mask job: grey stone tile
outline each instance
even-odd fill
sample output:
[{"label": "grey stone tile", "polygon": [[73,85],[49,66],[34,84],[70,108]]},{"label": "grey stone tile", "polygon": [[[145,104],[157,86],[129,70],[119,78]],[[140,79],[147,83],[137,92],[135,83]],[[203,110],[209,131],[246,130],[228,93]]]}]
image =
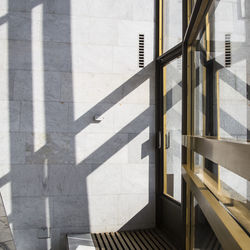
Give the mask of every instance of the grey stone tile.
[{"label": "grey stone tile", "polygon": [[[8,22],[9,30],[7,39],[20,40],[31,40],[31,18],[29,14],[24,12],[11,12],[8,16]],[[23,0],[19,1],[21,2]]]},{"label": "grey stone tile", "polygon": [[47,191],[47,181],[45,175],[45,167],[42,165],[14,165],[11,169],[10,175],[11,181],[12,197],[31,196],[40,196],[44,195]]},{"label": "grey stone tile", "polygon": [[2,152],[0,156],[0,163],[3,164],[10,164],[8,163],[15,164],[21,164],[25,163],[25,135],[17,132],[12,132],[8,135],[5,131],[4,133],[0,133],[0,142],[1,140],[0,147],[0,151]]},{"label": "grey stone tile", "polygon": [[59,102],[46,102],[45,106],[46,114],[45,112],[46,122],[46,130],[49,132],[67,132],[68,130],[68,124],[67,120],[68,116],[68,105],[67,103]]},{"label": "grey stone tile", "polygon": [[89,31],[89,41],[91,44],[108,45],[117,45],[118,43],[118,23],[113,21],[115,20],[96,18],[92,18],[90,22]]},{"label": "grey stone tile", "polygon": [[[138,74],[125,82],[125,86],[122,86],[123,91],[124,95],[122,101],[122,103],[131,104],[135,104],[133,105],[140,104],[152,105],[155,103],[154,96],[154,83],[152,74],[151,77],[147,78]],[[130,93],[127,89],[131,89]],[[134,90],[133,87],[137,87]],[[142,79],[141,81],[140,83],[140,78]]]},{"label": "grey stone tile", "polygon": [[[45,136],[47,140],[45,145],[38,151],[34,153],[33,151],[34,147],[34,134],[27,134],[26,139],[26,162],[30,164],[42,164],[46,161],[50,164],[54,165],[61,164],[75,164],[75,155],[74,151],[75,147],[74,140],[74,135],[65,133],[50,133]],[[40,136],[44,136],[42,133]]]},{"label": "grey stone tile", "polygon": [[114,18],[117,19],[131,19],[132,17],[132,2],[129,0],[107,0],[105,1],[93,1],[91,5],[89,6],[90,8],[90,15],[96,17]]},{"label": "grey stone tile", "polygon": [[[34,71],[33,73],[30,71],[16,71],[14,83],[14,99],[24,101],[60,101],[60,92],[61,84],[64,73],[56,72],[48,72]],[[41,73],[45,77],[41,78]]]},{"label": "grey stone tile", "polygon": [[[99,226],[103,227],[105,225],[112,225],[117,224],[118,216],[118,208],[117,210],[118,204],[118,196],[114,195],[100,195],[96,196],[92,195],[92,196],[88,197],[89,215],[89,219],[91,223],[91,229],[93,225],[94,226]],[[109,204],[108,206],[106,205]]]},{"label": "grey stone tile", "polygon": [[155,165],[151,164],[150,165],[146,164],[129,164],[127,165],[122,165],[122,169],[121,188],[121,193],[124,194],[144,194],[153,193],[155,189]]},{"label": "grey stone tile", "polygon": [[115,106],[113,113],[114,111],[115,115],[115,120],[114,127],[115,125],[115,130],[124,133],[140,133],[146,129],[149,129],[150,132],[154,132],[155,122],[155,106],[150,106],[147,104],[136,105],[134,104],[123,104],[122,102]]},{"label": "grey stone tile", "polygon": [[155,210],[154,197],[147,194],[129,194],[127,195],[121,195],[118,197],[119,207],[119,215],[118,220],[119,220],[118,224],[127,225],[125,226],[133,225],[144,224],[150,225],[154,224],[155,220],[154,216]]},{"label": "grey stone tile", "polygon": [[113,55],[113,72],[116,73],[122,73],[135,72],[135,73],[139,71],[138,57],[138,53],[137,42],[133,47],[131,46],[116,46],[112,49],[114,50]]},{"label": "grey stone tile", "polygon": [[[42,132],[46,129],[47,132],[68,132],[68,103],[56,102],[22,102],[21,121],[21,131],[30,132]],[[33,121],[33,113],[36,109],[36,117],[38,126],[34,128]]]},{"label": "grey stone tile", "polygon": [[0,101],[0,103],[2,110],[2,114],[0,126],[0,131],[2,132],[11,131],[16,132],[14,131],[19,131],[20,123],[20,104],[19,102],[11,101]]},{"label": "grey stone tile", "polygon": [[[69,113],[69,122],[68,120],[69,127],[69,131],[72,132],[78,133],[81,131],[93,133],[106,133],[114,132],[114,115],[115,117],[113,106],[112,104],[103,103],[99,103],[93,106],[93,104],[91,103],[75,103],[73,104],[69,104],[69,110],[70,110],[75,113],[74,114],[75,120],[72,120],[72,116],[70,112]],[[93,118],[96,116],[100,116],[104,119],[102,121],[98,122]]]},{"label": "grey stone tile", "polygon": [[[100,102],[107,103],[115,103],[123,98],[123,88],[119,86],[128,79],[128,75],[122,75],[91,73],[73,73],[73,82],[69,80],[67,81],[63,79],[62,81],[61,100],[64,101],[73,101],[76,103],[91,103],[93,107],[95,104]],[[133,85],[134,81],[130,84]],[[71,95],[73,90],[73,96]]]},{"label": "grey stone tile", "polygon": [[111,46],[91,45],[82,46],[81,44],[77,44],[76,43],[75,48],[73,51],[73,58],[75,58],[75,63],[74,68],[76,72],[81,72],[100,73],[112,73],[113,63],[112,52],[113,54],[113,49]]},{"label": "grey stone tile", "polygon": [[154,164],[155,160],[155,138],[154,134],[151,134],[143,132],[145,133],[137,134],[129,134],[128,155],[128,160],[130,164]]},{"label": "grey stone tile", "polygon": [[[9,51],[9,59],[8,68],[11,69],[19,69],[30,70],[31,68],[31,52],[32,54],[31,47],[31,42],[27,41],[9,40],[9,48],[5,51]],[[3,64],[6,65],[7,67],[7,64]]]},{"label": "grey stone tile", "polygon": [[82,1],[77,0],[65,1],[56,1],[46,0],[48,8],[48,12],[51,13],[68,15],[75,16],[87,16],[90,14],[89,10],[92,2],[91,0],[80,0]]},{"label": "grey stone tile", "polygon": [[[8,82],[8,71],[9,67],[8,54],[8,42],[5,40],[0,40],[0,56],[1,72],[3,73],[3,77],[6,83],[7,80]],[[6,89],[5,92],[7,92]]]},{"label": "grey stone tile", "polygon": [[[9,100],[13,100],[13,96],[14,84],[15,71],[9,70],[5,69],[7,70],[2,69],[4,70],[0,70],[1,77],[0,80],[1,89],[0,96],[0,100],[9,101]],[[1,45],[1,41],[0,43]]]},{"label": "grey stone tile", "polygon": [[[64,15],[47,14],[44,16],[43,25],[44,32],[43,37],[43,41],[62,42],[66,43],[70,43],[71,41],[71,20],[70,16]],[[36,21],[39,22],[39,20]]]},{"label": "grey stone tile", "polygon": [[97,166],[99,166],[106,162],[109,163],[127,163],[128,159],[128,150],[126,146],[128,142],[128,134],[120,134],[118,133],[114,135],[113,133],[97,133],[99,134],[91,133],[86,133],[82,132],[77,135],[76,140],[76,158],[77,164],[93,163]]},{"label": "grey stone tile", "polygon": [[[46,218],[50,218],[51,221],[50,215],[46,213],[45,208],[46,210],[45,198],[37,197],[16,197],[12,198],[12,219],[13,229],[26,229],[45,228],[46,226]],[[52,222],[50,221],[50,222],[52,226]],[[50,210],[52,209],[51,207]]]},{"label": "grey stone tile", "polygon": [[[44,42],[44,70],[53,71],[58,71],[58,72],[62,71],[67,72],[71,72],[72,70],[72,63],[71,44],[67,43],[46,42]],[[35,57],[37,53],[40,53],[39,48],[39,46],[37,46],[37,50],[33,51]],[[41,70],[41,67],[36,69]]]},{"label": "grey stone tile", "polygon": [[[145,42],[144,41],[145,48],[149,47],[152,48],[154,44],[154,37],[153,33],[154,29],[154,24],[153,22],[143,21],[138,21],[123,20],[119,20],[118,25],[119,23],[119,45],[122,46],[129,46],[138,49],[139,38],[139,34],[144,34],[144,38]],[[144,8],[146,8],[143,6],[138,12]],[[129,48],[127,48],[127,51],[129,51]],[[138,62],[138,60],[135,61]],[[137,56],[138,58],[138,53]]]},{"label": "grey stone tile", "polygon": [[[33,98],[33,87],[36,88],[33,85],[32,73],[31,71],[17,70],[16,72],[15,70],[14,87],[14,100],[31,101]],[[41,80],[40,81],[41,83]]]},{"label": "grey stone tile", "polygon": [[54,206],[53,213],[54,221],[54,225],[56,228],[61,227],[73,227],[73,226],[77,227],[86,226],[89,224],[88,201],[87,197],[77,195],[75,196],[59,196],[53,197],[53,202]]},{"label": "grey stone tile", "polygon": [[14,237],[16,245],[16,248],[19,250],[35,250],[33,249],[40,250],[48,250],[47,245],[47,239],[38,239],[37,236],[37,229],[26,229],[24,230],[14,230]]},{"label": "grey stone tile", "polygon": [[117,194],[117,195],[121,192],[122,170],[122,165],[121,163],[117,164],[105,163],[103,165],[97,166],[93,165],[93,170],[88,177],[87,180],[90,185],[90,189],[88,193],[91,195],[110,195]]},{"label": "grey stone tile", "polygon": [[89,195],[90,190],[89,192],[90,185],[87,181],[88,176],[91,172],[91,165],[80,166],[80,167],[72,165],[61,165],[57,166],[51,165],[53,166],[49,166],[49,191],[50,195],[79,195],[83,196],[85,195]]},{"label": "grey stone tile", "polygon": [[[81,16],[71,16],[71,36],[70,36],[72,44],[79,43],[83,45],[84,44],[90,44],[88,43],[94,44],[94,41],[91,41],[90,38],[90,32],[92,29],[90,21],[91,19],[85,16],[79,15]],[[79,1],[78,2],[79,4]]]},{"label": "grey stone tile", "polygon": [[9,11],[15,11],[15,12],[19,11],[21,12],[26,11],[26,8],[27,0],[10,0],[12,1],[8,1],[8,7]]},{"label": "grey stone tile", "polygon": [[149,0],[136,0],[134,1],[133,2],[133,20],[148,21],[154,21],[154,17],[155,5],[153,1]]}]

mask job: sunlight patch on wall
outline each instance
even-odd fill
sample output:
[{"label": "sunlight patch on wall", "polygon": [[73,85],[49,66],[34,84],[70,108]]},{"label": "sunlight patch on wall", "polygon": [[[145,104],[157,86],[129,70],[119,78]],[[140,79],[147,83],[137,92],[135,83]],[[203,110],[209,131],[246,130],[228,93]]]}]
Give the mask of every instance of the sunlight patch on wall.
[{"label": "sunlight patch on wall", "polygon": [[[16,108],[15,105],[16,107],[15,103],[13,103],[6,101],[0,101],[1,109],[1,122],[0,129],[1,127],[1,132],[8,131],[12,131],[10,130],[14,129],[13,126],[15,122],[13,118],[12,121],[13,119],[12,123],[9,123],[9,116],[12,114],[10,113],[15,111],[12,109]],[[11,110],[10,108],[11,105]]]},{"label": "sunlight patch on wall", "polygon": [[76,164],[84,164],[89,163],[98,164],[103,164],[104,162],[117,163],[128,163],[128,152],[126,147],[128,140],[128,134],[123,134],[103,133],[90,133],[83,130],[75,136],[76,161]]},{"label": "sunlight patch on wall", "polygon": [[153,145],[152,144],[151,137],[149,131],[149,127],[146,127],[146,128],[142,130],[140,134],[136,134],[136,136],[132,138],[133,139],[129,141],[128,146],[128,155],[129,163],[146,164],[154,162],[152,161],[154,160],[149,158],[154,156],[151,154],[150,153],[152,149]]},{"label": "sunlight patch on wall", "polygon": [[6,11],[7,13],[8,9],[8,4],[9,0],[1,0],[0,11],[3,12],[1,11]]},{"label": "sunlight patch on wall", "polygon": [[[9,82],[8,71],[6,70],[0,70],[0,76],[1,74],[0,81],[1,90],[0,93],[0,100],[4,100],[8,101],[9,99],[9,85],[10,87]],[[0,57],[1,57],[2,55],[1,50],[6,49],[8,48],[2,48],[1,45],[1,41],[0,43]],[[0,64],[2,60],[1,58],[0,58]],[[2,63],[1,65],[3,65]]]},{"label": "sunlight patch on wall", "polygon": [[[153,83],[150,83],[150,79],[147,79],[139,85],[136,89],[132,91],[122,99],[122,102],[134,104],[150,104],[151,100],[153,100],[153,96],[150,95],[154,95],[154,90],[150,91],[151,85],[153,88]],[[137,80],[140,81],[140,79]]]},{"label": "sunlight patch on wall", "polygon": [[120,102],[113,106],[114,114],[115,114],[114,125],[115,131],[121,131],[131,133],[141,133],[142,131],[145,127],[149,127],[153,125],[153,119],[152,115],[153,109],[150,110],[150,108],[149,104],[145,103],[146,104],[129,104],[122,102]]},{"label": "sunlight patch on wall", "polygon": [[[32,9],[32,64],[33,69],[32,73],[33,87],[33,100],[40,100],[40,101],[33,101],[33,112],[34,132],[38,131],[44,134],[46,133],[45,122],[45,103],[41,101],[42,100],[44,100],[44,78],[42,69],[44,64],[43,61],[43,31],[42,22],[35,22],[36,19],[42,20],[43,12],[43,5],[39,5]],[[37,133],[34,133],[34,151],[37,151],[46,144],[45,136],[41,136]]]},{"label": "sunlight patch on wall", "polygon": [[129,222],[131,220],[143,210],[149,203],[149,196],[147,195],[123,195],[119,197],[119,223],[122,226]]},{"label": "sunlight patch on wall", "polygon": [[1,132],[0,135],[0,150],[1,154],[0,155],[0,164],[8,166],[10,164],[11,160],[11,153],[10,142],[10,138],[9,134],[5,132]]}]

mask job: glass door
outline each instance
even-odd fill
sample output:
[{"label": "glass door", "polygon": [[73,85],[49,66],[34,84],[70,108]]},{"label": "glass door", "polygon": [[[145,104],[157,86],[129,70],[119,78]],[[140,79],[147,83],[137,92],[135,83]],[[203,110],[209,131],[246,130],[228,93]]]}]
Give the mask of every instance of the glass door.
[{"label": "glass door", "polygon": [[181,202],[181,145],[182,137],[181,133],[182,117],[182,57],[180,56],[170,61],[167,65],[163,67],[163,79],[164,99],[163,120],[164,142],[164,147],[163,151],[164,157],[164,194],[169,196],[176,200],[176,201]]}]

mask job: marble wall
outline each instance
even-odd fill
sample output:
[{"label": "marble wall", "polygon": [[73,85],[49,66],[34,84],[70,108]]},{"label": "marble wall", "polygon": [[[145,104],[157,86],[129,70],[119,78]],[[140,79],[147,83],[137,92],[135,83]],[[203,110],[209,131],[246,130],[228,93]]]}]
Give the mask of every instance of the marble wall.
[{"label": "marble wall", "polygon": [[[1,111],[0,128],[0,189],[18,250],[65,249],[65,233],[114,231],[119,229],[132,228],[153,227],[155,208],[154,204],[155,140],[154,135],[155,131],[154,54],[154,0],[46,0],[42,1],[22,0],[2,0],[0,6],[0,107]],[[138,68],[138,42],[139,34],[145,34],[145,69]],[[104,118],[99,123],[93,119],[96,115]]]}]

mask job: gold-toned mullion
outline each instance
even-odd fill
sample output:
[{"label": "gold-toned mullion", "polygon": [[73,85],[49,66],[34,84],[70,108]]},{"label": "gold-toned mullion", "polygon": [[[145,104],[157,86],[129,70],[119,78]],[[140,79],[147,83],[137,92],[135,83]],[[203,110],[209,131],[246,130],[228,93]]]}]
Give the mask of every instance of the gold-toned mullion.
[{"label": "gold-toned mullion", "polygon": [[187,0],[187,22],[189,25],[192,10],[192,0]]},{"label": "gold-toned mullion", "polygon": [[[192,95],[192,47],[190,46],[188,46],[187,51],[187,135],[192,135]],[[187,166],[190,170],[191,168],[191,162],[190,147],[188,147],[187,150]]]},{"label": "gold-toned mullion", "polygon": [[163,193],[167,195],[167,158],[166,141],[166,134],[167,126],[166,128],[167,118],[167,102],[166,97],[167,93],[166,82],[166,68],[168,66],[163,67],[163,112],[164,110],[163,117],[163,166],[164,164],[163,169]]},{"label": "gold-toned mullion", "polygon": [[159,55],[160,57],[163,53],[163,0],[159,0]]},{"label": "gold-toned mullion", "polygon": [[[220,139],[220,96],[219,79],[219,69],[216,73],[216,84],[217,92],[216,90],[217,98],[217,138]],[[220,192],[221,188],[220,171],[220,165],[218,165],[218,189]]]},{"label": "gold-toned mullion", "polygon": [[[166,66],[162,68],[163,72],[163,77],[162,81],[163,87],[162,85],[163,93],[163,115],[162,113],[163,119],[163,165],[163,194],[167,194],[167,162],[166,143]],[[164,25],[163,20],[163,0],[159,0],[159,55],[160,57],[163,53],[163,29]]]},{"label": "gold-toned mullion", "polygon": [[[201,23],[203,18],[210,6],[212,2],[212,0],[202,0],[202,2],[199,8],[199,12],[197,14],[193,15],[192,11],[191,14],[190,20],[193,19],[195,19],[193,25],[188,27],[187,29],[187,33],[189,30],[189,34],[188,37],[184,37],[184,41],[186,41],[188,45],[190,45],[195,41],[197,34],[199,30],[200,24]],[[195,6],[197,3],[196,1],[196,3]],[[188,23],[190,23],[189,21]]]},{"label": "gold-toned mullion", "polygon": [[[192,133],[192,129],[191,104],[192,81],[192,50],[191,46],[188,46],[187,49],[187,135],[191,135]],[[190,250],[190,225],[191,221],[190,214],[191,209],[190,206],[190,186],[187,182],[186,187],[186,238],[185,242],[186,248],[186,250]],[[187,170],[191,170],[191,150],[190,145],[188,142],[187,153],[187,164],[186,166]]]},{"label": "gold-toned mullion", "polygon": [[[187,184],[189,183],[192,191],[199,204],[200,207],[210,223],[210,225],[215,233],[218,239],[222,245],[225,249],[249,249],[250,239],[249,237],[241,227],[234,219],[230,214],[225,211],[225,209],[215,197],[207,188],[197,176],[191,171],[187,170],[185,175],[184,173],[184,178]],[[228,242],[239,245],[237,248],[230,247]],[[223,234],[230,234],[230,237],[223,237]],[[218,226],[219,224],[223,225],[224,229],[220,226]],[[215,216],[211,215],[214,214]]]},{"label": "gold-toned mullion", "polygon": [[[196,73],[195,60],[194,55],[195,57],[195,52],[196,50],[194,46],[192,46],[191,49],[191,59],[190,57],[191,63],[191,67],[192,71],[191,78],[191,112],[191,131],[191,135],[194,135],[194,131],[195,115],[194,117],[195,111],[194,100],[195,96],[194,92],[196,84]],[[192,161],[192,165],[191,170],[192,168],[194,172],[194,153],[192,150],[192,155],[191,159]]]},{"label": "gold-toned mullion", "polygon": [[206,18],[206,58],[208,62],[210,59],[210,26],[209,17],[209,13],[207,13]]}]

